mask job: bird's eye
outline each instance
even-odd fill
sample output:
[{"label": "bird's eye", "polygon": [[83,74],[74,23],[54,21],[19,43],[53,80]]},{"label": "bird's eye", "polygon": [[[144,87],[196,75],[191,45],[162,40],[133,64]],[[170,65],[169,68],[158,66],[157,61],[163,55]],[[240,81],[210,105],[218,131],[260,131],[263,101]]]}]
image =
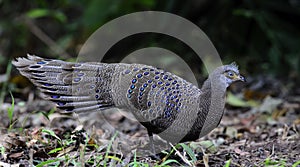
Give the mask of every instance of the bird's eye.
[{"label": "bird's eye", "polygon": [[233,78],[234,77],[234,73],[232,71],[228,71],[227,74],[228,77]]}]

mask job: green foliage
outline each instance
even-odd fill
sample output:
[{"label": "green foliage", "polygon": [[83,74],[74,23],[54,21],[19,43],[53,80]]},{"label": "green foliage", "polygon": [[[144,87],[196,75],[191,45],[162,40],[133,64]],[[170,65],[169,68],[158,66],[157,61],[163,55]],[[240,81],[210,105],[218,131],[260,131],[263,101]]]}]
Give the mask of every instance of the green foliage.
[{"label": "green foliage", "polygon": [[105,167],[107,166],[107,162],[109,158],[112,158],[108,156],[109,153],[112,146],[113,142],[115,139],[118,133],[119,132],[116,132],[113,137],[112,137],[108,146],[107,146],[104,160],[103,165]]},{"label": "green foliage", "polygon": [[0,147],[0,152],[3,157],[5,154],[5,149],[6,151],[5,147],[1,146]]},{"label": "green foliage", "polygon": [[300,164],[300,160],[299,160],[293,164],[292,167],[298,167]]},{"label": "green foliage", "polygon": [[50,159],[46,161],[41,162],[37,165],[35,166],[38,167],[49,166],[51,163],[51,167],[54,163],[54,166],[59,166],[61,160],[62,161],[65,159],[61,157],[60,158]]},{"label": "green foliage", "polygon": [[168,164],[176,164],[180,165],[180,164],[177,160],[171,159],[167,159],[167,160],[163,162],[159,165],[157,166],[159,167],[161,167],[172,166]]},{"label": "green foliage", "polygon": [[128,1],[116,0],[113,1],[109,0],[90,0],[87,4],[86,8],[83,13],[81,20],[83,24],[87,29],[88,34],[92,33],[102,25],[110,20],[115,18],[129,13],[136,12],[140,9],[144,8],[145,9],[149,9],[153,8],[156,2],[155,0],[126,0]]},{"label": "green foliage", "polygon": [[[299,42],[300,42],[299,38],[295,38],[295,35],[299,37],[299,33],[290,21],[279,17],[274,11],[278,10],[277,7],[267,3],[261,3],[272,9],[266,10],[253,8],[249,9],[237,9],[233,11],[234,15],[243,17],[250,20],[254,20],[257,27],[260,29],[261,33],[253,34],[256,35],[262,34],[265,39],[264,50],[255,54],[250,50],[253,57],[253,59],[261,59],[264,61],[268,61],[266,68],[272,72],[278,74],[286,73],[286,71],[281,68],[284,62],[288,68],[288,70],[294,70],[299,72],[300,61],[299,56],[300,50],[298,46]],[[293,15],[294,13],[292,6],[290,11],[284,11],[284,15]],[[254,43],[256,41],[250,41],[250,45]],[[250,49],[255,49],[259,47],[256,46]],[[254,40],[258,40],[256,37]],[[268,56],[262,56],[266,54]]]},{"label": "green foliage", "polygon": [[13,125],[13,120],[14,106],[15,104],[13,95],[11,94],[12,101],[11,105],[12,106],[7,109],[7,114],[10,121],[9,129],[10,131]]},{"label": "green foliage", "polygon": [[48,154],[51,154],[59,152],[60,151],[64,149],[61,147],[57,148],[56,148],[48,152]]},{"label": "green foliage", "polygon": [[231,159],[227,161],[226,162],[224,166],[225,167],[230,167]]},{"label": "green foliage", "polygon": [[42,131],[44,133],[46,133],[55,138],[60,142],[62,141],[55,133],[55,132],[49,129],[47,129],[43,128]]},{"label": "green foliage", "polygon": [[286,166],[286,162],[283,160],[275,161],[277,160],[272,160],[269,158],[267,158],[264,163],[264,164],[266,167],[269,166],[275,166],[275,165],[279,167],[285,167]]},{"label": "green foliage", "polygon": [[228,92],[226,100],[227,104],[228,104],[235,107],[257,107],[259,105],[256,101],[252,100],[246,101],[230,92]]},{"label": "green foliage", "polygon": [[[299,7],[299,1],[291,2],[283,0],[273,1],[245,1],[237,2],[228,0],[215,2],[209,1],[203,1],[201,4],[194,1],[183,2],[178,0],[172,1],[138,0],[126,0],[128,1],[116,0],[112,1],[106,0],[91,0],[85,1],[81,0],[73,1],[67,0],[41,1],[37,0],[33,1],[23,1],[17,2],[4,0],[0,2],[2,9],[0,12],[1,17],[0,24],[1,35],[0,42],[1,46],[0,55],[0,64],[5,64],[9,57],[18,57],[23,55],[28,52],[38,54],[42,56],[51,57],[66,56],[63,58],[69,58],[69,55],[76,56],[78,49],[93,32],[102,25],[115,18],[134,12],[149,10],[154,10],[174,13],[194,22],[208,35],[225,61],[229,61],[236,60],[248,73],[271,73],[275,75],[286,77],[290,75],[295,76],[300,73],[300,50],[299,46],[300,40],[300,35],[299,31],[300,25],[298,21],[300,16]],[[191,55],[192,51],[185,51],[183,46],[171,45],[175,43],[163,41],[167,41],[162,37],[157,40],[154,38],[146,38],[145,41],[140,42],[141,47],[147,42],[151,47],[160,42],[168,45],[171,50],[184,50],[183,54]],[[33,20],[36,27],[43,31],[46,36],[53,40],[59,48],[52,46],[40,39],[41,37],[32,31],[33,26],[26,23],[28,19]],[[53,50],[63,50],[60,53]],[[62,52],[67,52],[68,54],[63,54]],[[257,68],[252,68],[254,64]]]},{"label": "green foliage", "polygon": [[186,153],[187,151],[187,153],[191,159],[191,162],[194,163],[197,161],[196,154],[195,156],[194,152],[190,147],[183,143],[179,143],[179,145],[183,148]]},{"label": "green foliage", "polygon": [[[197,159],[195,154],[192,148],[187,145],[183,143],[179,143],[175,146],[172,145],[172,149],[169,153],[167,152],[163,152],[167,154],[166,155],[163,160],[164,160],[162,164],[158,165],[160,166],[164,166],[168,164],[175,164],[182,165],[177,160],[173,159],[169,159],[170,156],[176,152],[176,153],[186,164],[183,165],[189,164],[187,165],[191,166],[196,163]],[[186,154],[182,155],[177,149],[181,147]],[[189,156],[186,156],[187,155]]]},{"label": "green foliage", "polygon": [[149,167],[149,165],[145,163],[139,162],[137,160],[136,156],[136,152],[134,152],[134,155],[133,162],[129,163],[128,166],[139,167]]},{"label": "green foliage", "polygon": [[[279,167],[283,167],[287,166],[287,164],[286,160],[282,159],[278,160],[272,160],[272,159],[268,157],[264,162],[264,166],[267,167],[274,166]],[[292,167],[296,167],[300,165],[300,160],[296,161],[296,162],[292,164]]]},{"label": "green foliage", "polygon": [[50,120],[49,117],[49,116],[55,112],[56,110],[56,108],[52,108],[49,112],[42,112],[44,111],[41,112],[44,117],[48,120]]},{"label": "green foliage", "polygon": [[35,8],[37,9],[33,9],[25,13],[26,16],[30,18],[35,19],[45,17],[52,17],[63,23],[65,23],[67,20],[66,16],[60,11],[55,11],[47,9],[43,9]]}]

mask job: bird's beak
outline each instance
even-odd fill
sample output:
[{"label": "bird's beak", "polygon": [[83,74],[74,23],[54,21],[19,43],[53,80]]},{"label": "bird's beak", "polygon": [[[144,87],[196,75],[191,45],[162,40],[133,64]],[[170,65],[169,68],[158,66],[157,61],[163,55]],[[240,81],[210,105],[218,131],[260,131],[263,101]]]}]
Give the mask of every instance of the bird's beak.
[{"label": "bird's beak", "polygon": [[239,75],[234,75],[233,79],[235,80],[233,81],[239,81],[246,82],[245,77],[241,76],[243,75],[237,74]]},{"label": "bird's beak", "polygon": [[236,80],[243,81],[241,82],[246,82],[246,81],[245,77],[241,75],[237,75]]}]

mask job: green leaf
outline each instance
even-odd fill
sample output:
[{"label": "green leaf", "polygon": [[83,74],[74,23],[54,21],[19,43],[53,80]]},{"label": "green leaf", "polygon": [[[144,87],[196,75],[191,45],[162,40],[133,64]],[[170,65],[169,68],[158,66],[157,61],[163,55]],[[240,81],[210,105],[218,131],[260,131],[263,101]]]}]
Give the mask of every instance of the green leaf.
[{"label": "green leaf", "polygon": [[230,158],[227,162],[226,160],[226,163],[224,167],[230,167],[231,160]]},{"label": "green leaf", "polygon": [[64,149],[61,147],[57,148],[56,148],[48,152],[48,154],[58,153],[56,152],[60,151]]},{"label": "green leaf", "polygon": [[59,11],[53,11],[52,16],[61,22],[64,23],[67,21],[67,18],[64,13],[63,13]]},{"label": "green leaf", "polygon": [[294,167],[298,167],[296,166],[300,165],[300,160],[296,162],[291,166]]},{"label": "green leaf", "polygon": [[56,135],[54,131],[47,129],[42,129],[42,132],[45,133],[46,133],[55,138],[59,140],[60,141],[62,140]]},{"label": "green leaf", "polygon": [[180,144],[183,148],[188,154],[194,163],[195,161],[196,163],[197,159],[193,151],[190,147],[183,143],[180,143]]},{"label": "green leaf", "polygon": [[5,153],[5,149],[6,151],[5,147],[1,146],[0,147],[0,152],[2,156],[3,157]]},{"label": "green leaf", "polygon": [[55,11],[47,9],[35,9],[28,11],[26,14],[26,16],[33,19],[45,17],[52,17],[58,20],[63,23],[66,22],[67,18],[66,17],[63,13],[59,11]]},{"label": "green leaf", "polygon": [[47,165],[50,164],[64,160],[64,158],[57,158],[55,159],[51,159],[40,163],[35,167],[42,167]]},{"label": "green leaf", "polygon": [[253,107],[258,106],[258,103],[252,100],[250,101],[245,101],[242,99],[236,96],[230,92],[227,94],[227,98],[226,100],[228,101],[226,101],[229,105],[237,107]]},{"label": "green leaf", "polygon": [[14,106],[15,105],[14,98],[11,92],[10,93],[12,100],[11,108],[10,106],[7,110],[7,112],[10,122],[10,126],[11,125],[13,120]]},{"label": "green leaf", "polygon": [[181,164],[176,160],[172,159],[169,159],[165,161],[158,166],[161,167],[166,166],[171,163],[175,163],[179,165]]},{"label": "green leaf", "polygon": [[107,157],[108,159],[112,159],[118,161],[118,162],[122,162],[123,161],[119,158],[115,156],[112,156],[108,155]]},{"label": "green leaf", "polygon": [[107,165],[108,155],[112,146],[113,143],[118,133],[119,132],[116,132],[111,139],[107,147],[107,149],[105,154],[104,163],[103,161],[103,166],[106,166]]},{"label": "green leaf", "polygon": [[29,11],[26,13],[26,17],[27,16],[30,18],[34,18],[32,19],[39,18],[49,16],[51,12],[49,11],[51,10],[45,9],[34,9]]}]

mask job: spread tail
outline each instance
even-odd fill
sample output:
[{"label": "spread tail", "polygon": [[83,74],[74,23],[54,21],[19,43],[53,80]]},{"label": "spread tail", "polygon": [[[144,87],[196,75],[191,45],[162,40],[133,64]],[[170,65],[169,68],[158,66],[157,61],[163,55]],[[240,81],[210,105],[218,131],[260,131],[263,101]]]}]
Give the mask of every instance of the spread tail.
[{"label": "spread tail", "polygon": [[27,58],[18,58],[12,62],[17,68],[21,74],[25,76],[45,94],[45,98],[56,103],[58,108],[66,112],[74,112],[95,111],[114,106],[111,94],[110,93],[110,85],[113,68],[108,66],[110,64],[98,63],[72,63],[59,60],[45,59],[37,56],[27,55]]}]

